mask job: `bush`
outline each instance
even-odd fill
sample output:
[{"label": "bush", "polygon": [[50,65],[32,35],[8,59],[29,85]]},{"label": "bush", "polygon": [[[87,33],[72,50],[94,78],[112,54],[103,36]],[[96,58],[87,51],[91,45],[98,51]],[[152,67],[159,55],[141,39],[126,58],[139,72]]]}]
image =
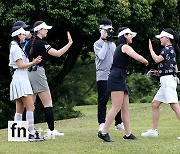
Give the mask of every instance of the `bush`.
[{"label": "bush", "polygon": [[[72,72],[67,75],[63,82],[57,89],[58,90],[52,90],[55,91],[52,98],[57,98],[64,102],[64,104],[77,105],[92,105],[97,103],[96,83],[95,76],[96,78],[95,71],[95,64],[93,63],[88,64],[84,64],[81,62],[79,62],[76,66],[72,71]],[[58,102],[61,103],[63,102]]]},{"label": "bush", "polygon": [[139,99],[139,103],[151,103],[154,96],[150,96],[148,95],[146,96],[145,96]]},{"label": "bush", "polygon": [[83,115],[82,114],[80,111],[76,111],[72,108],[74,107],[69,105],[65,107],[55,107],[54,114],[54,119],[57,120],[66,119],[75,118]]},{"label": "bush", "polygon": [[152,99],[157,91],[158,87],[159,89],[159,84],[156,83],[158,82],[155,77],[147,78],[146,75],[142,75],[141,73],[134,73],[127,77],[127,81],[128,85],[130,88],[131,89],[130,100],[131,103],[142,102],[140,103],[151,102],[152,100]]},{"label": "bush", "polygon": [[[9,106],[4,103],[0,101],[0,128],[6,128],[8,123],[7,121],[15,119],[13,118],[15,117],[13,117],[15,113],[15,109],[11,109]],[[13,103],[12,101],[11,103]]]}]

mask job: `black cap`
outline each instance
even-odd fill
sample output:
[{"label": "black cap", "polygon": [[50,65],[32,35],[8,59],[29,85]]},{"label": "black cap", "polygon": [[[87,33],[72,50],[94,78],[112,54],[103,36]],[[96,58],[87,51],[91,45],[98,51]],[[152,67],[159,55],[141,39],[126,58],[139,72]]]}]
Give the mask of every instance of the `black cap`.
[{"label": "black cap", "polygon": [[17,30],[21,28],[21,26],[13,26],[11,30],[11,34],[12,33]]},{"label": "black cap", "polygon": [[25,22],[21,21],[18,21],[14,23],[13,26],[14,27],[15,26],[19,26],[23,28],[24,29],[30,26],[28,25],[26,25]]},{"label": "black cap", "polygon": [[112,21],[110,19],[106,18],[101,18],[103,19],[99,19],[99,25],[112,25]]}]

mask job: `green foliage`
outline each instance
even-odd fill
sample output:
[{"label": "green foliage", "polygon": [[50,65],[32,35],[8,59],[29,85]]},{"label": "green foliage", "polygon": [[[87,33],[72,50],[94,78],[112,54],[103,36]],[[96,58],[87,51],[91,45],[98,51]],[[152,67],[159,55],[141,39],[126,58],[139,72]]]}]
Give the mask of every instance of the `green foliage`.
[{"label": "green foliage", "polygon": [[74,118],[82,116],[82,113],[79,111],[75,111],[73,108],[73,106],[67,105],[65,106],[67,107],[62,107],[56,106],[54,112],[54,119],[56,120],[67,119]]},{"label": "green foliage", "polygon": [[15,103],[10,101],[9,98],[9,85],[10,83],[8,81],[8,77],[7,79],[2,76],[0,76],[0,128],[3,128],[7,126],[7,121],[9,120],[13,120],[13,118],[15,111]]},{"label": "green foliage", "polygon": [[141,103],[151,103],[153,99],[154,95],[150,95],[152,96],[148,95],[146,96],[145,96],[139,99],[138,102]]},{"label": "green foliage", "polygon": [[[67,42],[67,38],[66,31],[70,31],[74,43],[68,52],[59,58],[52,58],[50,55],[47,65],[47,74],[52,93],[53,101],[56,107],[63,109],[67,104],[71,106],[76,104],[80,105],[85,104],[95,104],[97,95],[96,93],[95,78],[95,65],[90,65],[92,58],[93,48],[93,44],[99,37],[98,25],[97,20],[103,17],[110,18],[113,22],[113,26],[115,31],[122,26],[127,26],[138,33],[137,37],[133,39],[133,47],[137,52],[145,57],[150,61],[152,61],[148,48],[148,39],[151,38],[153,42],[154,50],[159,51],[161,47],[159,42],[153,38],[165,27],[170,27],[177,31],[180,31],[180,6],[180,1],[176,0],[103,0],[105,1],[97,0],[44,0],[33,1],[27,0],[17,0],[19,1],[10,0],[0,2],[0,36],[0,60],[1,64],[0,75],[0,101],[11,108],[9,98],[9,89],[8,89],[11,78],[9,75],[8,66],[9,43],[11,38],[9,33],[13,23],[19,20],[23,20],[28,24],[33,25],[35,21],[42,20],[53,26],[53,28],[48,34],[47,41],[54,48],[58,49],[64,46]],[[137,74],[137,78],[132,78],[129,83],[133,93],[130,95],[131,102],[149,102],[151,96],[153,96],[156,91],[156,87],[152,85],[159,85],[158,84],[150,83],[155,81],[147,80]],[[149,66],[145,67],[133,60],[128,73],[140,72],[145,73],[148,69],[157,67],[157,63],[151,62]],[[78,61],[80,57],[82,61]]]},{"label": "green foliage", "polygon": [[[0,128],[2,128],[7,127],[7,123],[8,125],[7,121],[15,119],[13,118],[15,111],[15,109],[13,108],[11,108],[7,105],[0,101]],[[12,101],[11,103],[13,103]]]},{"label": "green foliage", "polygon": [[148,78],[140,73],[134,73],[129,76],[128,75],[127,81],[129,88],[130,86],[131,91],[130,98],[130,102],[133,103],[139,102],[142,103],[149,103],[153,100],[152,99],[157,91],[158,85],[160,84],[157,84],[157,80],[154,79],[156,78]]},{"label": "green foliage", "polygon": [[179,100],[180,100],[180,84],[178,84],[177,88],[177,92]]},{"label": "green foliage", "polygon": [[[23,0],[18,2],[16,4],[15,1],[9,2],[11,1],[6,2],[3,6],[6,8],[4,10],[4,7],[1,11],[1,13],[3,9],[4,11],[3,13],[4,17],[1,23],[2,26],[6,26],[7,25],[9,27],[15,22],[18,20],[22,20],[26,22],[29,22],[30,18],[29,13],[30,15],[32,10],[33,12],[35,9],[35,7],[29,3],[28,4],[27,0]],[[8,4],[8,8],[7,6]]]},{"label": "green foliage", "polygon": [[[55,103],[57,100],[60,102],[55,104],[59,104],[59,103],[64,106],[67,104],[72,105],[79,105],[92,104],[96,104],[97,95],[96,92],[95,70],[95,65],[93,60],[93,63],[88,63],[88,64],[83,62],[79,59],[75,67],[72,72],[68,75],[66,77],[61,85],[55,89],[53,89],[53,98],[55,98]],[[55,69],[48,68],[48,72],[50,72],[51,76],[48,76],[49,80],[53,80],[53,73],[57,72],[56,71]],[[56,67],[57,69],[59,68],[57,67]]]}]

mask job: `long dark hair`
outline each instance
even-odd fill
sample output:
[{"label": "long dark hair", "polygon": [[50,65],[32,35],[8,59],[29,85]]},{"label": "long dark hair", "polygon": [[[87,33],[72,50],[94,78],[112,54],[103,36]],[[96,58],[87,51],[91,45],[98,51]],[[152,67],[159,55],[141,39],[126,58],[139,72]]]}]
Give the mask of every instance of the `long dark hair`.
[{"label": "long dark hair", "polygon": [[165,28],[164,31],[169,33],[173,35],[174,37],[174,39],[169,38],[171,42],[173,47],[174,47],[175,52],[177,56],[180,56],[180,50],[179,46],[180,40],[179,34],[175,32],[170,28]]},{"label": "long dark hair", "polygon": [[15,41],[16,41],[20,48],[22,49],[22,48],[19,37],[17,36],[15,36],[10,40]]},{"label": "long dark hair", "polygon": [[[37,31],[33,33],[32,42],[30,52],[31,55],[34,51],[33,48],[35,41],[37,37]],[[43,21],[36,21],[34,24],[33,28],[34,28],[39,25],[43,23]]]},{"label": "long dark hair", "polygon": [[[13,41],[17,42],[17,43],[21,49],[22,49],[22,48],[19,37],[17,36],[13,36],[15,37],[12,37],[11,41]],[[21,26],[14,26],[11,30],[10,34],[11,32],[11,34],[17,30],[21,28]]]},{"label": "long dark hair", "polygon": [[[119,37],[118,40],[117,45],[122,44],[127,44],[127,39],[123,36],[125,35],[123,35]],[[117,35],[122,31],[128,28],[129,27],[122,27],[118,29],[117,34]]]}]

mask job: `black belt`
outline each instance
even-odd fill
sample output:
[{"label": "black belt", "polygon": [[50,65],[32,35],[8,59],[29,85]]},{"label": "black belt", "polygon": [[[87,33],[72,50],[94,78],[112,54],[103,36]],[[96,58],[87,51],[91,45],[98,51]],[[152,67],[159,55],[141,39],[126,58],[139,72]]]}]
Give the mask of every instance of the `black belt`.
[{"label": "black belt", "polygon": [[33,71],[37,71],[38,66],[39,67],[44,67],[40,65],[34,65],[28,68],[29,73],[30,72]]},{"label": "black belt", "polygon": [[9,66],[9,70],[11,75],[13,76],[13,75],[17,68],[13,68],[12,66]]}]

